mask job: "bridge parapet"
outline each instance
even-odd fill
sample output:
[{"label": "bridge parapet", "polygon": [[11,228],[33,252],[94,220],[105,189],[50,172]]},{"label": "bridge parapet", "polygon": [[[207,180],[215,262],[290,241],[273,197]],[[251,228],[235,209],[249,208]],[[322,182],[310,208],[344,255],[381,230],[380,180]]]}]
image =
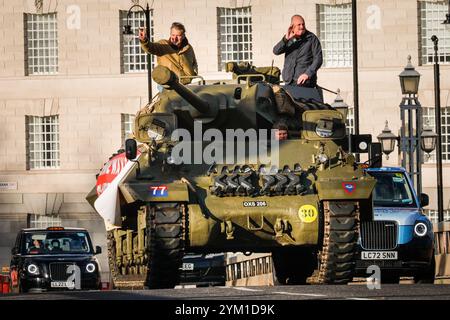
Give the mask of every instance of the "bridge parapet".
[{"label": "bridge parapet", "polygon": [[227,256],[226,269],[226,286],[262,286],[273,285],[273,277],[272,258],[270,253],[256,253],[247,256],[243,254],[238,254],[231,256]]},{"label": "bridge parapet", "polygon": [[450,279],[450,226],[450,222],[441,222],[433,225],[435,237],[435,247],[436,269],[436,276],[439,282],[439,278]]}]

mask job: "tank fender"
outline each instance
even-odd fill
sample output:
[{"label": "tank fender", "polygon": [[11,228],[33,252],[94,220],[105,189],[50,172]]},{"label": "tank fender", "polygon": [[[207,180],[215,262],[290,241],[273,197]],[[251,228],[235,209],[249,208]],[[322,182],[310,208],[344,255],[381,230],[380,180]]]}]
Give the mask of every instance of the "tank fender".
[{"label": "tank fender", "polygon": [[127,203],[131,203],[139,200],[145,202],[189,202],[189,197],[188,186],[184,183],[180,181],[176,181],[171,183],[160,183],[156,181],[148,182],[150,181],[134,181],[132,182],[127,182],[120,184],[119,188]]},{"label": "tank fender", "polygon": [[356,179],[350,179],[346,180],[341,178],[319,178],[316,183],[318,194],[320,200],[340,200],[363,199],[369,199],[374,188],[376,182],[374,179],[363,177]]}]

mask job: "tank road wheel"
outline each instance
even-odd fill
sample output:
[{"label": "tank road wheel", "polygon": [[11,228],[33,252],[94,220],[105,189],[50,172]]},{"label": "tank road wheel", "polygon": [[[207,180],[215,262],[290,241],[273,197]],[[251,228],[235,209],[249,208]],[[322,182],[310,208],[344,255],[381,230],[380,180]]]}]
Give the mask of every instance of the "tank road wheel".
[{"label": "tank road wheel", "polygon": [[111,277],[111,281],[114,288],[118,279],[118,275],[122,272],[119,271],[119,267],[117,266],[116,257],[116,245],[114,237],[114,230],[109,230],[111,231],[107,231],[107,239],[108,261]]},{"label": "tank road wheel", "polygon": [[324,227],[322,248],[318,255],[319,263],[319,267],[314,276],[310,278],[310,282],[314,284],[345,284],[352,281],[355,264],[355,253],[359,230],[359,202],[353,202],[323,201],[323,229]]},{"label": "tank road wheel", "polygon": [[130,210],[127,216],[129,223],[123,223],[122,228],[111,230],[107,232],[108,260],[111,276],[111,280],[114,288],[121,289],[140,289],[144,288],[145,280],[147,272],[147,257],[145,254],[146,214],[146,206],[136,207],[136,211]]},{"label": "tank road wheel", "polygon": [[180,271],[184,250],[185,218],[183,205],[176,203],[161,203],[149,206],[149,213],[147,216],[147,243],[148,267],[146,283],[146,287],[150,289],[172,288],[179,283]]},{"label": "tank road wheel", "polygon": [[108,253],[108,262],[110,270],[113,288],[120,289],[140,289],[144,288],[145,277],[146,275],[146,270],[141,268],[141,272],[131,272],[136,267],[126,266],[122,263],[124,263],[125,256],[117,257],[117,246],[115,234],[120,233],[123,229],[115,229],[107,232]]}]

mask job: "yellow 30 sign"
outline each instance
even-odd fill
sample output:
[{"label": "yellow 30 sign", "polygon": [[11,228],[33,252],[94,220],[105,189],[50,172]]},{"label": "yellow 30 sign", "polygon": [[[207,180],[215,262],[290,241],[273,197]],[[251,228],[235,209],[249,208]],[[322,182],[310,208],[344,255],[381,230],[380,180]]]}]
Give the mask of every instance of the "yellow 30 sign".
[{"label": "yellow 30 sign", "polygon": [[310,223],[314,222],[317,218],[318,217],[318,213],[317,208],[311,205],[304,205],[299,208],[298,215],[302,222],[306,223]]}]

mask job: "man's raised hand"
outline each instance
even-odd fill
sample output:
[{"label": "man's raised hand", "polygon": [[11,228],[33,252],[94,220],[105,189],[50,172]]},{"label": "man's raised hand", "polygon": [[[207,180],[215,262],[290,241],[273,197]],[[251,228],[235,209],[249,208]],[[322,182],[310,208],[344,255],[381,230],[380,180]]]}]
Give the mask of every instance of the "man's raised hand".
[{"label": "man's raised hand", "polygon": [[293,38],[295,34],[293,30],[293,25],[291,24],[288,29],[285,36],[286,40],[288,40],[288,41]]},{"label": "man's raised hand", "polygon": [[139,37],[140,41],[146,41],[147,37],[146,33],[146,29],[144,28],[139,28]]}]

